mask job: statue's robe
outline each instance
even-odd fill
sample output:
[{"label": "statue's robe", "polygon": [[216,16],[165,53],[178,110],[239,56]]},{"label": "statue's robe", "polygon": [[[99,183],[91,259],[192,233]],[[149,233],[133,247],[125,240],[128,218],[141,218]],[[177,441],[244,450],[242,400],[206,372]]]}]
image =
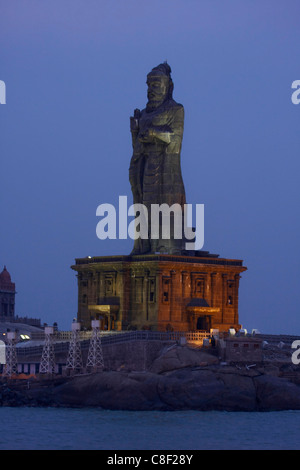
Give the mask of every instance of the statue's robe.
[{"label": "statue's robe", "polygon": [[[161,204],[165,203],[169,205],[180,204],[183,214],[183,206],[186,202],[184,186],[181,171],[180,156],[184,123],[184,107],[170,99],[151,111],[146,108],[141,111],[137,131],[132,133],[133,145],[133,152],[129,172],[134,204],[139,203],[145,205],[148,210],[149,218],[149,240],[137,240],[132,253],[152,253],[156,252],[175,253],[181,251],[183,244],[182,240],[164,240],[160,238],[156,240],[150,240],[151,224],[150,218],[151,210],[151,204]],[[152,138],[150,142],[141,142],[138,138],[150,129],[155,131],[156,136]]]}]

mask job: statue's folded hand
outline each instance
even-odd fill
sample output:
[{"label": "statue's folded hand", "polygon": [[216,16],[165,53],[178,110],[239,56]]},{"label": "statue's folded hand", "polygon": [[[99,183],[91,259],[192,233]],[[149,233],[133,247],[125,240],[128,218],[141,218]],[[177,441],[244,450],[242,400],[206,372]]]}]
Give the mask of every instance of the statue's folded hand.
[{"label": "statue's folded hand", "polygon": [[154,133],[152,129],[148,129],[144,132],[140,132],[138,138],[140,142],[149,143],[153,142],[155,137]]}]

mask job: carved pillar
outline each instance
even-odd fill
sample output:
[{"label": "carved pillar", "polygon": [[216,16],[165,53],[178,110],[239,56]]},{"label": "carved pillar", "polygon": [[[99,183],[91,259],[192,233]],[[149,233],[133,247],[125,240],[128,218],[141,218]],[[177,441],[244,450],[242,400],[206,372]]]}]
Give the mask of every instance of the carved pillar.
[{"label": "carved pillar", "polygon": [[188,277],[188,273],[186,271],[182,271],[181,276],[181,285],[182,289],[181,290],[182,294],[182,298],[185,299],[187,296],[188,298],[187,291]]},{"label": "carved pillar", "polygon": [[209,274],[206,274],[204,278],[205,285],[204,286],[204,297],[209,304],[210,300],[210,279]]},{"label": "carved pillar", "polygon": [[227,274],[222,274],[222,323],[224,323],[225,311],[226,306],[227,302]]},{"label": "carved pillar", "polygon": [[238,273],[234,276],[235,282],[235,286],[234,305],[234,323],[237,324],[239,323],[238,314],[238,304],[239,286],[239,281],[241,277]]},{"label": "carved pillar", "polygon": [[155,272],[155,289],[156,287],[155,296],[155,311],[156,325],[158,326],[161,319],[161,314],[162,294],[162,280],[161,282],[162,276],[162,270],[158,268],[157,268]]},{"label": "carved pillar", "polygon": [[100,298],[104,297],[105,296],[104,279],[104,273],[102,272],[100,272],[99,277],[99,287],[98,294]]},{"label": "carved pillar", "polygon": [[165,272],[167,273],[162,273],[161,280],[161,298],[160,300],[161,304],[162,320],[170,322],[171,298],[172,291],[171,284],[171,278],[170,273]]},{"label": "carved pillar", "polygon": [[185,271],[182,271],[181,276],[181,297],[182,295],[181,304],[181,321],[189,322],[188,313],[186,310],[187,299],[189,296],[189,273]]},{"label": "carved pillar", "polygon": [[215,298],[216,280],[217,273],[211,273],[210,278],[211,286],[211,290],[210,303],[211,307],[214,307],[216,305]]},{"label": "carved pillar", "polygon": [[97,277],[96,272],[92,271],[91,270],[90,277],[90,288],[91,294],[90,299],[90,303],[94,304],[97,303]]},{"label": "carved pillar", "polygon": [[177,274],[175,270],[171,270],[170,272],[171,278],[171,285],[170,294],[171,292],[170,298],[170,320],[172,324],[173,320],[175,322],[180,321],[179,310],[179,306],[177,300],[178,295],[177,288]]},{"label": "carved pillar", "polygon": [[145,270],[143,280],[143,310],[145,315],[145,319],[147,322],[149,318],[148,305],[149,296],[148,291],[148,279],[149,271],[147,270]]}]

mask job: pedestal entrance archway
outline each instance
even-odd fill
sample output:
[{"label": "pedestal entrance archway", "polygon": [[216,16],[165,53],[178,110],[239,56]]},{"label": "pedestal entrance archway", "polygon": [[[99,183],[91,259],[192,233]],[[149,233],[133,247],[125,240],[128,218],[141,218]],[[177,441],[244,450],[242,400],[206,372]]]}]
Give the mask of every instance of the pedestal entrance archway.
[{"label": "pedestal entrance archway", "polygon": [[186,309],[188,314],[190,326],[191,331],[209,331],[214,325],[214,318],[220,313],[220,309],[216,308],[210,307],[204,299],[194,299],[187,305]]},{"label": "pedestal entrance archway", "polygon": [[117,329],[117,315],[119,311],[119,306],[115,305],[89,305],[88,307],[91,317],[93,317],[100,320],[101,324],[100,329],[108,331]]},{"label": "pedestal entrance archway", "polygon": [[[196,321],[196,330],[209,331],[211,328],[212,323],[211,320],[211,315],[201,315],[200,317],[199,315]],[[197,315],[196,316],[197,318]]]}]

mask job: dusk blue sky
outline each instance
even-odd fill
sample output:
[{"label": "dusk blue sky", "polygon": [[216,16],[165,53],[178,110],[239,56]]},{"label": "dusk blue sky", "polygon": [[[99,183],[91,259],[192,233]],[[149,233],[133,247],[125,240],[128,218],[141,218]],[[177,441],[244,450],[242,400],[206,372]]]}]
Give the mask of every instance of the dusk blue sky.
[{"label": "dusk blue sky", "polygon": [[57,321],[60,329],[68,329],[77,311],[77,285],[75,273],[69,268],[77,257],[130,253],[133,240],[99,240],[96,236],[96,207],[102,203],[117,204],[119,195],[128,195],[128,204],[132,203],[128,172],[132,150],[128,119],[135,108],[143,108],[146,103],[146,75],[153,67],[166,60],[171,65],[175,99],[185,107],[185,126],[182,150],[182,170],[188,203],[205,205],[205,249],[226,258],[242,259],[247,269],[240,282],[240,321],[246,329],[257,328],[265,333],[300,334],[299,193],[300,106],[291,103],[292,81],[300,79],[300,5],[299,0],[205,0],[53,0],[45,2],[34,0],[0,0],[0,80],[4,80],[7,88],[6,105],[0,105],[0,175],[0,270],[6,265],[17,287],[16,314],[36,317],[49,324]]}]

